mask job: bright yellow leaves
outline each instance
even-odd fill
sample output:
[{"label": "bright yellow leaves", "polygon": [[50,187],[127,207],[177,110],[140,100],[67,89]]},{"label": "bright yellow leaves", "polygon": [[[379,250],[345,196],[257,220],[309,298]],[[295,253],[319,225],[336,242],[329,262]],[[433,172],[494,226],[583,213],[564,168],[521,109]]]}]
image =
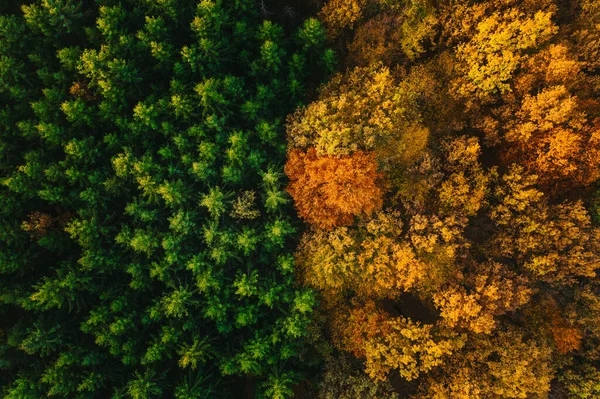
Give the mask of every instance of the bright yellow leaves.
[{"label": "bright yellow leaves", "polygon": [[374,380],[383,380],[391,370],[397,370],[402,378],[410,381],[417,378],[423,373],[427,373],[433,368],[442,364],[444,358],[453,353],[453,341],[446,339],[435,339],[431,331],[433,325],[423,325],[402,317],[395,317],[385,322],[386,333],[375,335],[367,340],[365,347],[366,371]]},{"label": "bright yellow leaves", "polygon": [[467,222],[466,218],[459,218],[452,216],[441,218],[436,215],[427,216],[423,215],[416,215],[411,219],[409,237],[415,249],[421,252],[433,254],[434,253],[438,255],[437,261],[441,264],[443,259],[447,259],[452,262],[458,249],[463,245],[462,235]]},{"label": "bright yellow leaves", "polygon": [[382,206],[384,192],[380,182],[382,177],[377,170],[377,165],[372,154],[357,152],[350,156],[318,156],[315,150],[311,148],[306,152],[299,150],[293,150],[290,154],[284,170],[290,179],[290,183],[287,189],[294,199],[298,214],[309,223],[321,228],[328,229],[339,226],[352,224],[354,217],[362,214],[369,215]]},{"label": "bright yellow leaves", "polygon": [[491,333],[496,326],[496,321],[495,317],[517,309],[529,301],[532,291],[524,277],[518,277],[509,271],[506,266],[498,263],[492,263],[487,265],[479,265],[477,273],[469,276],[467,280],[470,293],[462,286],[451,286],[433,295],[433,300],[438,308],[445,323],[452,328],[461,327],[477,333]]},{"label": "bright yellow leaves", "polygon": [[438,23],[438,19],[430,2],[426,0],[413,0],[407,3],[402,16],[402,24],[400,28],[402,32],[401,47],[404,53],[409,59],[413,60],[417,58],[426,51],[424,44],[429,41],[433,41],[436,34],[436,26]]},{"label": "bright yellow leaves", "polygon": [[479,163],[479,158],[481,154],[481,148],[477,139],[473,137],[459,137],[451,141],[444,143],[443,148],[448,162],[447,169],[452,172],[442,183],[439,193],[439,197],[442,211],[451,214],[469,216],[474,216],[485,203],[485,199],[488,193],[490,178],[489,174],[484,172]]},{"label": "bright yellow leaves", "polygon": [[498,398],[525,399],[546,397],[550,387],[550,382],[554,377],[549,365],[550,351],[538,342],[524,337],[522,331],[512,328],[505,331],[500,331],[492,337],[484,336],[474,336],[457,356],[449,356],[443,368],[437,372],[429,374],[421,386],[423,390],[419,393],[418,398],[443,399],[477,399]]},{"label": "bright yellow leaves", "polygon": [[363,304],[354,303],[352,307],[345,307],[334,311],[335,335],[338,345],[360,357],[365,358],[366,366],[366,371],[374,380],[383,380],[391,370],[397,370],[403,378],[410,380],[418,378],[421,373],[426,373],[442,363],[445,357],[451,354],[455,348],[461,347],[462,343],[455,338],[436,338],[432,331],[433,326],[414,322],[402,316],[393,317],[378,308],[374,302],[369,301]]},{"label": "bright yellow leaves", "polygon": [[577,110],[577,105],[576,98],[570,95],[565,86],[555,86],[547,89],[534,96],[526,95],[523,100],[521,107],[517,115],[517,119],[511,129],[506,136],[509,141],[522,142],[526,142],[531,139],[534,134],[547,132],[562,126],[565,128],[576,129],[581,129],[585,122],[585,115]]},{"label": "bright yellow leaves", "polygon": [[510,82],[515,72],[523,60],[523,52],[529,49],[534,48],[547,40],[556,33],[557,28],[551,21],[552,13],[540,11],[530,16],[516,9],[510,9],[502,13],[497,12],[480,22],[477,26],[477,33],[465,44],[459,46],[457,53],[458,58],[464,66],[466,79],[459,87],[459,92],[466,96],[473,95],[481,99],[493,94],[506,92],[511,90]]},{"label": "bright yellow leaves", "polygon": [[427,266],[417,259],[411,247],[406,243],[401,243],[390,237],[381,236],[361,242],[361,251],[358,256],[358,261],[361,272],[365,274],[365,281],[358,286],[361,293],[368,296],[377,297],[389,292],[393,298],[400,292],[408,290],[426,278]]},{"label": "bright yellow leaves", "polygon": [[481,148],[477,139],[472,137],[461,136],[442,143],[442,150],[444,154],[443,164],[445,171],[445,178],[435,184],[440,187],[432,190],[433,197],[437,200],[437,209],[436,214],[424,214],[420,211],[411,217],[409,236],[413,245],[421,254],[426,253],[434,255],[434,263],[439,266],[444,265],[450,268],[458,251],[462,249],[466,249],[470,246],[463,237],[463,233],[469,222],[469,218],[477,215],[480,209],[487,205],[490,184],[495,178],[496,173],[495,168],[485,172],[480,163]]}]

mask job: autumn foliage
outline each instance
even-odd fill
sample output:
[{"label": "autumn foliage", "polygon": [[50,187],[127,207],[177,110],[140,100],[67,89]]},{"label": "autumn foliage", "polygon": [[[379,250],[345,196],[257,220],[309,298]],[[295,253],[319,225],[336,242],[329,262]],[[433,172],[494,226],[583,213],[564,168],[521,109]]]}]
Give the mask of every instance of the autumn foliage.
[{"label": "autumn foliage", "polygon": [[[392,397],[377,394],[393,384],[399,394],[412,399],[589,398],[600,396],[600,276],[600,217],[597,193],[590,198],[600,179],[600,63],[600,8],[595,1],[514,0],[433,2],[383,0],[342,2],[330,0],[320,12],[338,48],[347,48],[346,72],[333,77],[320,91],[318,98],[289,117],[287,129],[289,150],[286,171],[291,180],[289,189],[300,215],[309,226],[296,251],[299,281],[320,293],[321,327],[337,351],[356,358],[355,372],[362,370],[371,378],[371,395],[364,398]],[[362,202],[335,185],[350,176]],[[337,173],[321,165],[329,163],[340,165],[354,158],[358,160]],[[330,188],[340,196],[323,195]],[[368,153],[369,163],[357,162]],[[331,375],[332,362],[328,362],[326,375]]]},{"label": "autumn foliage", "polygon": [[313,148],[306,151],[294,150],[290,153],[285,167],[285,171],[290,180],[288,191],[294,199],[298,214],[308,222],[325,229],[352,224],[355,216],[362,215],[369,215],[382,206],[384,190],[382,186],[382,176],[377,169],[377,164],[372,154],[357,152],[349,156],[318,156]]},{"label": "autumn foliage", "polygon": [[6,399],[72,398],[81,399],[196,399],[201,398],[332,399],[600,399],[600,0],[0,0],[0,397]]}]

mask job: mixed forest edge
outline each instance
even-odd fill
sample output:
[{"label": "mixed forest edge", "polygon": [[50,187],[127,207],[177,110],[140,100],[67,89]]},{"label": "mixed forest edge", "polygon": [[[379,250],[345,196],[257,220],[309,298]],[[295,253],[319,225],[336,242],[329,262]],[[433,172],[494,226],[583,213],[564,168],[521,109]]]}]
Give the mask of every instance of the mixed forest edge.
[{"label": "mixed forest edge", "polygon": [[148,399],[265,398],[328,399],[591,399],[600,397],[600,5],[597,0],[22,0],[0,3],[0,397],[7,399],[72,398]]}]

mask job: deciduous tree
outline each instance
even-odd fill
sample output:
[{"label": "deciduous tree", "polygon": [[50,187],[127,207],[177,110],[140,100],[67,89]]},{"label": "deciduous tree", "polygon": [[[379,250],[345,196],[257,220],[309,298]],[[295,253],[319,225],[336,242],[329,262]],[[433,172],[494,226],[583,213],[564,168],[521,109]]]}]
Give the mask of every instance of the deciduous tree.
[{"label": "deciduous tree", "polygon": [[382,207],[384,194],[383,177],[378,171],[378,167],[373,155],[359,151],[349,156],[337,156],[327,155],[319,156],[313,147],[307,151],[295,150],[290,152],[285,168],[286,173],[290,179],[290,183],[287,189],[294,199],[296,208],[300,216],[309,223],[321,228],[329,229],[333,227],[352,224],[355,216],[362,215],[369,215]]}]

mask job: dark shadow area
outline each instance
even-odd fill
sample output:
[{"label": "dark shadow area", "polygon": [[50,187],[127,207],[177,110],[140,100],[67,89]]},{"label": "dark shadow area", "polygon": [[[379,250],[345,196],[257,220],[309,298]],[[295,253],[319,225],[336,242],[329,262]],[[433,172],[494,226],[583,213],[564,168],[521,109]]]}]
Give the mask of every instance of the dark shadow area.
[{"label": "dark shadow area", "polygon": [[411,319],[411,320],[420,322],[424,324],[433,324],[440,319],[440,315],[432,306],[428,306],[419,298],[415,294],[404,292],[395,300],[385,299],[381,301],[382,308],[387,312],[393,316],[403,316]]},{"label": "dark shadow area", "polygon": [[399,372],[397,370],[393,370],[389,376],[390,383],[395,391],[399,394],[401,399],[407,398],[417,393],[418,385],[418,381],[416,380],[408,381],[400,376]]}]

